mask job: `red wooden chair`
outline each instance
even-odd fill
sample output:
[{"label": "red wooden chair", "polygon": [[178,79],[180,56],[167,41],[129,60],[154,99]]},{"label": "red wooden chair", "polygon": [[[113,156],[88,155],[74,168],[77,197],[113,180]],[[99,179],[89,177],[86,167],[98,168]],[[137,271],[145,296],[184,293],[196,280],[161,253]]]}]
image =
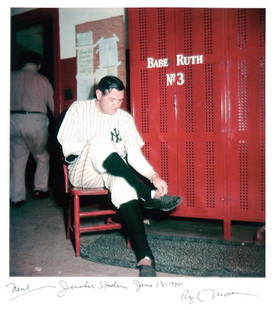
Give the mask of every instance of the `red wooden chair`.
[{"label": "red wooden chair", "polygon": [[[117,213],[117,211],[112,209],[102,210],[94,210],[82,212],[80,208],[80,196],[87,196],[106,195],[108,194],[108,190],[104,188],[85,188],[75,187],[70,184],[68,176],[68,168],[67,164],[63,160],[63,167],[65,186],[65,191],[69,196],[69,206],[67,212],[66,238],[69,239],[70,237],[70,231],[72,230],[74,234],[75,250],[76,256],[80,256],[80,237],[81,233],[91,232],[96,231],[105,231],[110,230],[121,229],[122,227],[120,223],[116,223],[112,221],[111,216]],[[108,216],[104,224],[99,224],[87,226],[81,226],[81,219],[87,217],[98,217],[101,216]],[[72,219],[72,206],[73,208],[73,218],[73,222]]]}]

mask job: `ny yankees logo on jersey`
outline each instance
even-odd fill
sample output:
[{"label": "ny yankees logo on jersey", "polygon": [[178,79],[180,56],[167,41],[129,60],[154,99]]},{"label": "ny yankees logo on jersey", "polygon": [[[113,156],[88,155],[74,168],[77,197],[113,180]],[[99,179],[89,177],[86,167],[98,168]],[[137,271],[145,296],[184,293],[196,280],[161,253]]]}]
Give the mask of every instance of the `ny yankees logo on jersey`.
[{"label": "ny yankees logo on jersey", "polygon": [[111,140],[116,143],[117,143],[123,140],[121,139],[123,138],[121,138],[119,130],[116,128],[114,128],[111,132]]}]

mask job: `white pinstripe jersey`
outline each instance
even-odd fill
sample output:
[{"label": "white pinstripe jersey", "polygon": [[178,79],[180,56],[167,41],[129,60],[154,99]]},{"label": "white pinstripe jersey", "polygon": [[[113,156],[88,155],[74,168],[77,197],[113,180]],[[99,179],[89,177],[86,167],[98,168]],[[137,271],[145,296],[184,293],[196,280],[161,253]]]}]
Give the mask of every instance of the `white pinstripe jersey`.
[{"label": "white pinstripe jersey", "polygon": [[79,155],[88,140],[95,136],[104,138],[114,143],[120,156],[125,157],[132,145],[140,148],[145,144],[137,130],[132,116],[124,110],[118,109],[116,113],[112,115],[105,114],[97,110],[95,103],[96,99],[93,100],[79,101],[74,102],[67,111],[57,136],[58,140],[62,146],[64,156],[66,157],[71,154]]}]

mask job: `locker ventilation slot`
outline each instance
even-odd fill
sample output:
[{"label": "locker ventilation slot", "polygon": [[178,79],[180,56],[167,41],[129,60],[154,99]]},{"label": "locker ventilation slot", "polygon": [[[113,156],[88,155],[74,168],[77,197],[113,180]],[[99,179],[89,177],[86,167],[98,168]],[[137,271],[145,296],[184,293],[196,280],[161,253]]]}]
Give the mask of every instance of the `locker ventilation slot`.
[{"label": "locker ventilation slot", "polygon": [[147,160],[150,161],[150,144],[149,142],[145,142],[143,149],[143,153]]},{"label": "locker ventilation slot", "polygon": [[260,109],[260,128],[263,132],[265,129],[265,61],[264,57],[259,57],[259,91]]},{"label": "locker ventilation slot", "polygon": [[265,143],[263,140],[261,143],[260,153],[261,151],[261,187],[260,191],[261,197],[261,210],[264,211],[265,209]]},{"label": "locker ventilation slot", "polygon": [[241,49],[245,49],[247,46],[247,39],[248,41],[247,34],[247,10],[245,9],[238,9],[237,12],[237,21],[238,27],[237,38],[238,48]]},{"label": "locker ventilation slot", "polygon": [[204,53],[207,54],[212,54],[213,52],[213,42],[212,37],[213,33],[212,20],[212,9],[204,9],[203,17],[204,31]]},{"label": "locker ventilation slot", "polygon": [[214,103],[213,84],[213,66],[212,64],[208,64],[206,65],[205,66],[205,105],[206,125],[206,132],[213,132],[214,130]]},{"label": "locker ventilation slot", "polygon": [[139,44],[140,60],[146,60],[148,52],[147,39],[147,21],[146,10],[145,8],[141,8],[140,10],[139,8]]},{"label": "locker ventilation slot", "polygon": [[167,182],[169,182],[168,161],[169,163],[168,152],[168,142],[161,142],[161,177]]},{"label": "locker ventilation slot", "polygon": [[190,207],[195,207],[195,188],[194,190],[195,182],[195,170],[194,165],[195,159],[194,150],[194,146],[193,142],[189,141],[190,142],[186,142],[185,149],[186,147],[186,172],[185,170],[186,177],[185,175],[186,181],[186,192],[187,198],[186,196],[187,206]]},{"label": "locker ventilation slot", "polygon": [[247,210],[248,208],[248,145],[247,141],[243,140],[239,140],[239,145],[240,175],[240,209],[243,210]]},{"label": "locker ventilation slot", "polygon": [[206,142],[206,197],[206,207],[209,208],[215,208],[215,167],[214,146],[214,142],[210,141]]},{"label": "locker ventilation slot", "polygon": [[192,71],[191,67],[186,67],[185,70],[186,81],[187,81],[185,85],[185,113],[186,129],[186,133],[191,133],[194,131],[194,127],[193,98],[192,78]]},{"label": "locker ventilation slot", "polygon": [[265,58],[263,57],[259,57],[259,101],[260,111],[259,115],[260,125],[260,130],[263,135],[260,142],[260,153],[261,167],[260,178],[261,186],[260,190],[261,200],[261,210],[265,212],[265,136],[264,138],[265,130]]},{"label": "locker ventilation slot", "polygon": [[184,54],[188,55],[192,55],[192,9],[188,8],[184,9],[184,27],[183,31],[184,39],[184,46],[183,50]]},{"label": "locker ventilation slot", "polygon": [[165,14],[165,10],[163,9],[159,9],[157,10],[158,22],[158,54],[159,58],[164,58],[167,56],[166,49],[166,41],[167,43],[166,37],[167,39],[165,28],[166,23]]},{"label": "locker ventilation slot", "polygon": [[240,131],[244,131],[248,130],[248,90],[247,92],[248,86],[247,84],[248,80],[248,73],[247,64],[246,60],[240,60],[238,64],[238,130]]},{"label": "locker ventilation slot", "polygon": [[142,133],[148,133],[149,131],[149,108],[148,97],[149,99],[148,90],[148,72],[145,68],[145,70],[141,70],[140,76],[141,88],[141,127]]},{"label": "locker ventilation slot", "polygon": [[159,77],[159,88],[160,108],[160,132],[163,133],[167,133],[168,129],[168,116],[167,97],[167,87],[164,87],[164,86],[166,82],[166,69],[164,68],[160,69],[158,69]]},{"label": "locker ventilation slot", "polygon": [[261,9],[263,10],[260,10],[260,27],[259,44],[260,47],[264,47],[265,45],[265,10]]}]

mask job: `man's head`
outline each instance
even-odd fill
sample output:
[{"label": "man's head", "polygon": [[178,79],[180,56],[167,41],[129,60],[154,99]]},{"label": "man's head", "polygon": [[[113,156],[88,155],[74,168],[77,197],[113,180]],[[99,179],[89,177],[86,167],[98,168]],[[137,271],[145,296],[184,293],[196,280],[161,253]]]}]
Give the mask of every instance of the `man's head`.
[{"label": "man's head", "polygon": [[122,81],[116,77],[114,76],[105,76],[105,77],[101,79],[96,90],[97,106],[99,110],[105,114],[107,114],[111,115],[115,114],[120,107],[124,99],[125,87]]},{"label": "man's head", "polygon": [[42,56],[36,52],[30,51],[26,53],[22,56],[21,62],[22,66],[23,67],[30,64],[36,66],[38,70],[40,69],[42,62]]}]

